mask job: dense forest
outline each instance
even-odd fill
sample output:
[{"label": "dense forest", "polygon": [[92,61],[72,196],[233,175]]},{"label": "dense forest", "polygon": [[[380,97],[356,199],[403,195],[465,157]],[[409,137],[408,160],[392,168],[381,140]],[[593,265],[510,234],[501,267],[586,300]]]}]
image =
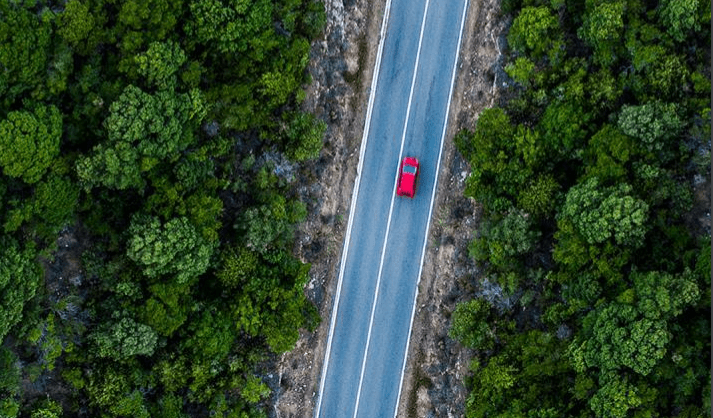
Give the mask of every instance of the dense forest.
[{"label": "dense forest", "polygon": [[[710,386],[710,313],[711,245],[710,226],[703,227],[693,215],[696,187],[710,187],[711,86],[710,81],[710,2],[695,0],[502,0],[502,13],[512,15],[505,65],[510,87],[498,106],[481,112],[473,131],[462,131],[454,138],[459,151],[472,165],[464,193],[483,206],[483,217],[468,253],[482,268],[487,280],[498,285],[513,304],[493,304],[479,296],[459,304],[452,316],[451,336],[473,350],[465,409],[467,417],[516,417],[539,418],[572,417],[710,417]],[[709,211],[710,201],[697,203]]]},{"label": "dense forest", "polygon": [[[295,167],[319,154],[326,125],[299,108],[310,80],[307,70],[311,40],[320,35],[326,20],[323,3],[311,0],[0,0],[0,342],[0,417],[263,417],[269,390],[260,373],[265,361],[295,346],[300,328],[313,329],[319,320],[316,309],[302,294],[310,266],[292,256],[292,232],[307,211],[293,191],[294,170],[275,170],[278,165]],[[79,242],[81,250],[60,254],[68,244],[58,245],[58,236]],[[62,277],[53,265],[74,265],[72,277]]]}]

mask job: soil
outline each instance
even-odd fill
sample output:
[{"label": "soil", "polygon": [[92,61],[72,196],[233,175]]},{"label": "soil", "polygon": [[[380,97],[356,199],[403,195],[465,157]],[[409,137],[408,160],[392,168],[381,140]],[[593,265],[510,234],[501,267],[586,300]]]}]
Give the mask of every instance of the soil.
[{"label": "soil", "polygon": [[[385,2],[361,0],[325,0],[327,24],[323,37],[313,43],[309,70],[313,78],[303,107],[327,123],[325,146],[318,160],[304,167],[299,190],[303,201],[307,203],[309,216],[298,231],[295,252],[302,260],[312,264],[306,294],[318,307],[323,321],[313,333],[303,331],[295,349],[281,356],[274,378],[271,416],[278,418],[312,418],[321,376],[321,371],[345,231],[356,172],[355,160],[359,153]],[[438,188],[419,291],[398,417],[462,417],[467,394],[463,381],[472,353],[447,337],[449,317],[458,302],[477,288],[478,270],[467,255],[467,245],[479,220],[480,209],[475,202],[463,196],[464,182],[470,167],[456,152],[452,138],[462,128],[472,129],[481,110],[496,103],[499,87],[505,87],[501,51],[505,44],[504,31],[509,22],[499,15],[500,0],[475,0],[470,3],[463,36],[442,161],[443,168],[438,178]]]}]

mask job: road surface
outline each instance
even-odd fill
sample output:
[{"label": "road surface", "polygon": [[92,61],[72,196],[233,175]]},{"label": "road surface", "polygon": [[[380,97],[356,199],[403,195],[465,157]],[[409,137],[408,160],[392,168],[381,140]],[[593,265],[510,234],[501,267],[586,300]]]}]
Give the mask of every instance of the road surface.
[{"label": "road surface", "polygon": [[[360,155],[358,174],[355,184],[331,321],[315,414],[316,418],[390,418],[396,416],[421,269],[432,208],[461,36],[468,0],[387,0],[384,20]],[[417,193],[413,200],[394,196],[399,162],[403,156],[416,156],[421,162]]]}]

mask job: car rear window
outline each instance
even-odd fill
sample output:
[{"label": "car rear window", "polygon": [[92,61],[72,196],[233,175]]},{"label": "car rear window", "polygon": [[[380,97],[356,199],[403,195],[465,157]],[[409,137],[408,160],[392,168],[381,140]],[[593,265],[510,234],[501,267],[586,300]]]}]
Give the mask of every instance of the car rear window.
[{"label": "car rear window", "polygon": [[409,173],[415,175],[416,173],[416,167],[408,165],[404,165],[403,170],[404,173]]}]

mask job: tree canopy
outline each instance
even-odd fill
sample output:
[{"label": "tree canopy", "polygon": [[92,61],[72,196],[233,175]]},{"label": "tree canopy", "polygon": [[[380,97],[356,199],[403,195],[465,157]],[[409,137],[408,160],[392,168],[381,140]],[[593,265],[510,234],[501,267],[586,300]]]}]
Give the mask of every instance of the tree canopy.
[{"label": "tree canopy", "polygon": [[[106,417],[264,417],[270,389],[263,380],[265,361],[294,347],[301,329],[314,329],[320,317],[304,291],[311,267],[292,255],[294,229],[306,216],[307,206],[299,200],[298,177],[282,175],[276,163],[287,163],[299,174],[304,163],[319,156],[326,124],[301,108],[310,78],[307,68],[312,40],[319,36],[327,19],[323,3],[315,0],[83,0],[23,2],[0,0],[0,275],[0,416],[13,418],[87,415]],[[25,388],[51,381],[43,395]]]},{"label": "tree canopy", "polygon": [[466,417],[710,417],[710,297],[710,227],[692,218],[711,203],[692,197],[710,184],[710,140],[700,136],[710,125],[710,82],[696,74],[710,75],[710,11],[698,1],[637,2],[628,0],[542,1],[507,0],[501,6],[513,18],[503,65],[508,78],[498,106],[481,111],[473,131],[462,130],[453,138],[458,150],[471,164],[464,194],[482,204],[483,214],[468,250],[483,274],[458,279],[477,289],[484,277],[496,285],[486,293],[501,292],[512,304],[494,306],[482,295],[459,304],[451,316],[450,336],[474,351],[466,384],[470,392],[464,407]]},{"label": "tree canopy", "polygon": [[21,179],[27,183],[37,183],[59,152],[60,139],[62,131],[62,118],[57,108],[53,106],[39,106],[31,111],[22,110],[9,112],[6,118],[0,121],[0,165],[3,169],[3,174]]}]

